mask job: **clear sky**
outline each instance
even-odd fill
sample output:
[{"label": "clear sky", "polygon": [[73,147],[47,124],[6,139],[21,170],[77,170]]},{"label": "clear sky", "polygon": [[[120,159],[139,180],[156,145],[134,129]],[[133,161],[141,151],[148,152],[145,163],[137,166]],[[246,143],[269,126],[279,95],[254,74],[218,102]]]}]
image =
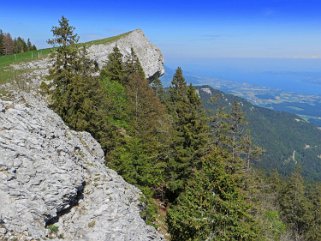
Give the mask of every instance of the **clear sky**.
[{"label": "clear sky", "polygon": [[210,1],[202,0],[169,1],[152,0],[144,1],[122,0],[76,0],[39,1],[35,0],[17,1],[1,1],[0,8],[0,29],[15,36],[29,37],[39,47],[46,47],[46,40],[51,37],[50,29],[62,15],[66,16],[70,21],[83,41],[101,38],[129,31],[138,28],[143,29],[148,38],[160,48],[168,61],[184,60],[188,59],[203,60],[222,57],[261,58],[269,57],[278,58],[312,58],[321,57],[321,0],[214,0]]}]

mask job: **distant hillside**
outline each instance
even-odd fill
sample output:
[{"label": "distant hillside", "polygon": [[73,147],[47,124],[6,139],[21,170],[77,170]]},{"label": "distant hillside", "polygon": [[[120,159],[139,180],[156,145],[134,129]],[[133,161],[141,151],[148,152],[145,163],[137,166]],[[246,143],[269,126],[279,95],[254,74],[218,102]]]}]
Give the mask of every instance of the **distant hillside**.
[{"label": "distant hillside", "polygon": [[303,175],[310,180],[321,180],[321,131],[314,126],[308,123],[299,117],[290,113],[274,111],[264,108],[255,106],[243,99],[214,89],[209,86],[201,86],[197,87],[203,103],[210,114],[215,112],[219,106],[229,110],[233,101],[241,102],[254,140],[256,144],[264,148],[265,152],[260,161],[255,163],[256,166],[267,170],[276,169],[281,173],[285,175],[289,174],[297,164],[301,165]]}]

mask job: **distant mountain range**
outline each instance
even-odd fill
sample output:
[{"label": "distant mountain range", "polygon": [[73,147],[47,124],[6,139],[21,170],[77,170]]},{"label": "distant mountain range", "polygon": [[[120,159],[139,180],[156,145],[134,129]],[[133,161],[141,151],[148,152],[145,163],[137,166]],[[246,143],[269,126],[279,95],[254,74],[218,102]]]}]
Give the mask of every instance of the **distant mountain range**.
[{"label": "distant mountain range", "polygon": [[[207,85],[203,86],[197,86],[202,101],[210,116],[221,107],[228,111],[231,107],[231,104],[235,101],[240,102],[248,122],[248,126],[256,144],[264,148],[265,151],[261,159],[255,162],[255,166],[268,170],[277,169],[281,174],[286,175],[290,173],[296,165],[300,165],[302,169],[302,173],[308,180],[321,180],[321,130],[312,125],[302,118],[291,113],[276,111],[256,106],[244,99],[230,94],[226,94]],[[210,100],[215,95],[216,103]]]}]

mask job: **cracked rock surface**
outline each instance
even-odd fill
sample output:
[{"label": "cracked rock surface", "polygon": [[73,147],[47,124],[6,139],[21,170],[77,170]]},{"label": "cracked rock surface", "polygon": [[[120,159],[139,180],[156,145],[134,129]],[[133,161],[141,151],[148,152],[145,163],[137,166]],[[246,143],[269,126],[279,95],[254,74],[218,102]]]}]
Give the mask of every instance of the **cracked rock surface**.
[{"label": "cracked rock surface", "polygon": [[[141,63],[142,67],[147,78],[151,78],[154,76],[160,76],[164,74],[164,59],[162,54],[159,48],[154,45],[147,39],[142,30],[135,30],[128,33],[117,40],[102,44],[98,44],[92,45],[88,48],[88,56],[93,60],[97,61],[100,68],[105,64],[108,58],[108,55],[112,52],[114,47],[117,46],[123,55],[125,60],[127,55],[128,57],[131,52],[131,48],[133,48],[138,58]],[[48,73],[48,68],[52,65],[52,61],[48,58],[43,59],[13,66],[17,69],[31,69],[34,81],[39,84],[44,76]]]},{"label": "cracked rock surface", "polygon": [[[53,240],[77,240],[100,241],[109,240],[113,241],[130,240],[163,240],[153,227],[146,225],[139,215],[140,209],[140,204],[139,200],[141,193],[137,188],[127,183],[115,172],[105,167],[104,162],[104,154],[99,144],[93,139],[89,133],[70,130],[63,122],[60,117],[48,108],[44,100],[31,94],[17,94],[12,101],[0,101],[0,240],[43,240],[49,238]],[[46,225],[55,225],[58,230],[52,232]]]}]

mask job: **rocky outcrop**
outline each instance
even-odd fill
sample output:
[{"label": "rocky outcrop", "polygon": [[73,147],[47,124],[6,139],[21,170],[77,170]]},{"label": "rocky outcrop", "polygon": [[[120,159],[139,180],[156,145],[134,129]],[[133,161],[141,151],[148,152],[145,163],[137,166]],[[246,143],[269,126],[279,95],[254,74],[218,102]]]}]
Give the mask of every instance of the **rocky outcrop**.
[{"label": "rocky outcrop", "polygon": [[68,128],[57,114],[48,108],[45,101],[30,94],[20,94],[10,101],[0,101],[0,240],[42,240],[48,237],[54,240],[82,240],[86,241],[143,240],[163,240],[153,227],[147,226],[140,216],[140,198],[141,192],[133,186],[127,183],[115,172],[107,168],[104,164],[104,154],[99,144],[87,132],[76,132]]},{"label": "rocky outcrop", "polygon": [[[152,78],[155,76],[160,76],[164,74],[164,68],[163,64],[164,60],[161,51],[150,42],[145,36],[142,30],[135,30],[121,36],[117,40],[102,44],[91,44],[88,50],[88,54],[91,59],[96,60],[100,68],[104,65],[107,60],[108,56],[116,45],[120,50],[123,55],[125,60],[126,56],[129,56],[131,52],[131,48],[133,48],[137,55],[141,63],[143,69],[147,78]],[[51,64],[50,58],[45,58],[47,59],[43,59],[22,64],[15,66],[15,68],[22,69],[28,69],[32,70],[32,74],[33,78],[39,82],[44,75],[48,74],[48,70]]]},{"label": "rocky outcrop", "polygon": [[160,50],[148,41],[144,34],[142,30],[135,30],[130,32],[116,41],[109,43],[105,44],[93,45],[88,49],[90,57],[98,62],[101,67],[107,59],[108,54],[112,52],[112,50],[116,45],[124,56],[128,56],[131,52],[131,48],[133,48],[137,55],[139,59],[144,70],[145,74],[147,78],[151,78],[155,75],[164,75],[163,56]]},{"label": "rocky outcrop", "polygon": [[[14,88],[8,101],[0,98],[0,240],[41,240],[45,239],[75,241],[89,241],[164,240],[153,227],[147,225],[139,215],[142,207],[140,202],[141,192],[135,187],[127,183],[115,172],[107,168],[104,163],[104,154],[99,144],[88,133],[71,131],[63,122],[60,117],[47,107],[47,102],[35,93],[17,93],[15,83],[9,88]],[[133,47],[148,78],[164,73],[162,53],[147,40],[141,30],[136,30],[121,36],[116,41],[103,44],[91,44],[89,48],[89,56],[94,59],[102,66],[106,60],[113,47],[117,45],[122,53],[127,56]],[[39,87],[51,64],[51,60],[48,58],[26,63],[14,67],[20,69],[28,69],[24,83],[28,85],[28,90],[32,92]]]}]

